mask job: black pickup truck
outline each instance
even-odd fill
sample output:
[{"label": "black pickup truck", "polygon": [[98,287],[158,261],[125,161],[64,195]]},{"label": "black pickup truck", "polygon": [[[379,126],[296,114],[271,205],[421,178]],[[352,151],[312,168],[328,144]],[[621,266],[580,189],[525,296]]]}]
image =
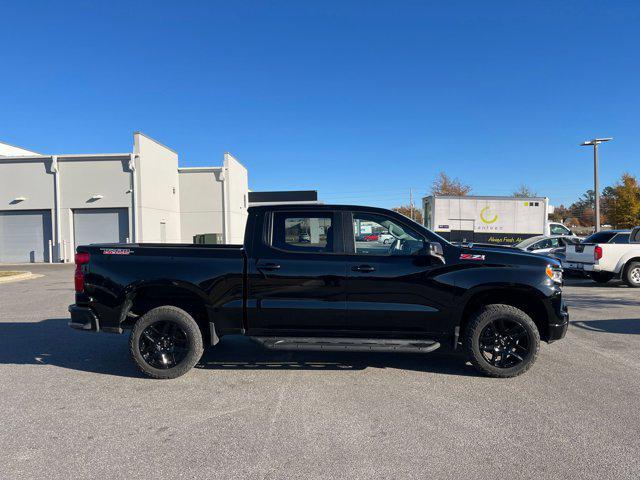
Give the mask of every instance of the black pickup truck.
[{"label": "black pickup truck", "polygon": [[224,335],[245,335],[271,349],[427,353],[442,347],[462,349],[475,367],[486,375],[508,378],[524,372],[535,362],[541,339],[549,343],[566,335],[569,314],[561,296],[562,270],[557,260],[504,247],[453,245],[424,227],[395,212],[377,208],[315,204],[249,207],[244,245],[132,244],[98,244],[76,248],[75,303],[69,307],[72,329],[118,333],[131,328],[130,347],[134,361],[145,374],[155,378],[175,378],[187,372],[199,361],[205,345],[215,346]]}]

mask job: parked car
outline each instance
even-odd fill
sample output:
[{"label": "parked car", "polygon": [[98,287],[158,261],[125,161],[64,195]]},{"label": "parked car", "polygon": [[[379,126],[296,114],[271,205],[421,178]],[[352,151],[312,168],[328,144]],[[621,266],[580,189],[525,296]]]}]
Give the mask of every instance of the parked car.
[{"label": "parked car", "polygon": [[364,236],[364,241],[369,242],[373,242],[378,241],[379,238],[379,234],[375,233],[372,233]]},{"label": "parked car", "polygon": [[[505,247],[479,247],[457,246],[395,212],[377,208],[330,205],[274,205],[249,208],[244,245],[130,244],[79,245],[76,252],[75,303],[69,307],[72,329],[118,333],[130,329],[130,352],[139,369],[152,378],[166,379],[181,376],[198,363],[205,345],[216,346],[225,335],[244,335],[268,348],[278,350],[364,351],[370,353],[383,351],[426,353],[442,348],[463,349],[471,363],[483,374],[496,377],[511,377],[527,371],[537,359],[540,340],[552,342],[565,336],[570,317],[562,296],[562,270],[557,260]],[[397,240],[388,248],[374,248],[354,242],[354,223],[363,221],[375,222],[389,230]],[[308,224],[327,232],[318,244],[302,245],[290,240],[287,230],[291,218],[308,220]]]},{"label": "parked car", "polygon": [[548,253],[552,250],[569,245],[574,245],[580,243],[581,238],[576,236],[562,235],[553,235],[549,236],[541,235],[537,236],[531,237],[515,245],[514,247],[534,253]]},{"label": "parked car", "polygon": [[626,230],[614,230],[597,232],[588,237],[579,245],[567,246],[566,251],[566,266],[573,270],[586,272],[595,281],[599,283],[605,283],[614,278],[621,278],[629,287],[640,287],[640,227],[636,227],[632,231]]},{"label": "parked car", "polygon": [[299,235],[299,240],[297,240],[301,243],[310,243],[311,241],[311,237],[310,235],[306,233],[303,233]]},{"label": "parked car", "polygon": [[378,242],[386,245],[387,244],[392,244],[395,239],[395,237],[389,233],[380,233],[378,237]]}]

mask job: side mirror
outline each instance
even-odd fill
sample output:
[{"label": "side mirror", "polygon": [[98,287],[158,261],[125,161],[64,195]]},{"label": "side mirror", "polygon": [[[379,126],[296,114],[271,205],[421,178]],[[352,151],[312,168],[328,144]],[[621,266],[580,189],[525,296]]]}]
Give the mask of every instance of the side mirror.
[{"label": "side mirror", "polygon": [[442,263],[445,263],[444,254],[443,248],[441,244],[437,242],[430,242],[429,241],[427,251],[428,249],[428,255],[432,257],[438,258]]}]

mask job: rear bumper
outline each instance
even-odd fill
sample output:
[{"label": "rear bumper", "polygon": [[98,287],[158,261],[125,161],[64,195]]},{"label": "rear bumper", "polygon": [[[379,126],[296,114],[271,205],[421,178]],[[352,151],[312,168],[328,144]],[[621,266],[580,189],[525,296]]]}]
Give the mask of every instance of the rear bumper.
[{"label": "rear bumper", "polygon": [[99,320],[93,311],[87,307],[82,307],[75,305],[70,305],[68,309],[71,318],[68,324],[71,328],[80,330],[98,332],[100,329]]}]

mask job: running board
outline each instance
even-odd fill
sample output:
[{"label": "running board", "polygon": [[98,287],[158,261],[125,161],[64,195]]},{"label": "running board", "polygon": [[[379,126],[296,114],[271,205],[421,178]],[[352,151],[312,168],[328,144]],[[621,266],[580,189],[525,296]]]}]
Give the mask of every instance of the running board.
[{"label": "running board", "polygon": [[355,351],[378,352],[403,352],[426,353],[432,352],[440,347],[440,343],[432,340],[404,339],[382,339],[360,338],[304,337],[249,337],[270,350],[293,350],[316,351]]}]

